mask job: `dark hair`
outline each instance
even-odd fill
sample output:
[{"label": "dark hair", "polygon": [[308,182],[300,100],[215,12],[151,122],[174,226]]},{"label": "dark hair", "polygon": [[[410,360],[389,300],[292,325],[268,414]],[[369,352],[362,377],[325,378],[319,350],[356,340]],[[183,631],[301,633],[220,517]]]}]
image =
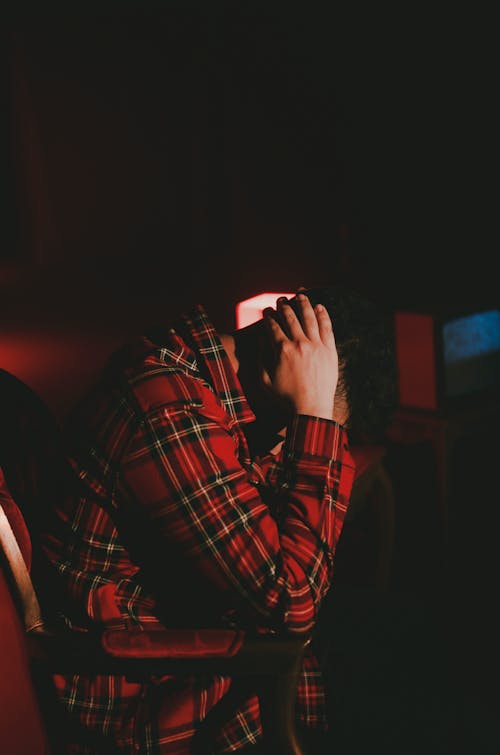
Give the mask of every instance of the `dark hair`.
[{"label": "dark hair", "polygon": [[310,288],[305,291],[313,305],[320,303],[326,307],[332,320],[339,359],[340,382],[338,387],[343,390],[349,412],[347,426],[350,442],[376,442],[382,439],[390,423],[398,402],[397,375],[392,314],[356,290],[330,286]]}]

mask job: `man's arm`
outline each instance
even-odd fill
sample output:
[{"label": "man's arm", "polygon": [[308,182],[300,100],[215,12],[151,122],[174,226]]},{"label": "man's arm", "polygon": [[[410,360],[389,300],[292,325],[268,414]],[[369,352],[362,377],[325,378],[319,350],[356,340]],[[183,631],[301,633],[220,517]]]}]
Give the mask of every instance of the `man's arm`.
[{"label": "man's arm", "polygon": [[273,487],[280,500],[279,525],[260,496],[259,488],[269,480],[259,479],[258,471],[243,468],[238,451],[238,431],[221,403],[207,387],[200,389],[200,384],[184,387],[183,396],[198,394],[198,400],[168,407],[146,419],[140,426],[123,460],[120,484],[126,497],[146,510],[157,531],[181,553],[209,587],[214,586],[220,595],[227,595],[229,607],[235,604],[268,627],[286,626],[298,632],[312,628],[319,605],[331,582],[334,550],[338,542],[351,489],[354,471],[343,426],[332,419],[338,374],[338,361],[331,321],[325,309],[319,306],[314,312],[307,297],[299,295],[300,321],[286,302],[280,306],[284,327],[273,319],[269,324],[277,359],[269,387],[279,398],[288,400],[293,408]]},{"label": "man's arm", "polygon": [[[275,628],[285,625],[292,631],[307,631],[312,627],[321,601],[331,582],[333,554],[341,531],[351,489],[354,471],[344,429],[332,420],[296,415],[289,424],[275,487],[279,494],[282,516],[278,525],[260,495],[259,488],[265,481],[258,478],[258,470],[246,470],[238,458],[237,437],[228,425],[229,419],[223,407],[208,389],[203,405],[166,410],[147,419],[136,433],[122,462],[119,487],[126,498],[144,511],[167,548],[172,544],[200,577],[200,585],[227,599],[227,608],[235,607],[260,626]],[[182,561],[178,573],[182,579]]]}]

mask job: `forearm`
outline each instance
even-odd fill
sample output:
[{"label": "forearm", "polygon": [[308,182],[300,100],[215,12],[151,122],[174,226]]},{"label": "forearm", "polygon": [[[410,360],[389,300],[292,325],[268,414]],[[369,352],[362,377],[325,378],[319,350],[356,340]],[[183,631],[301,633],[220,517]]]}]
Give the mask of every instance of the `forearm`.
[{"label": "forearm", "polygon": [[[292,631],[305,631],[312,625],[321,600],[331,583],[333,554],[340,534],[352,483],[353,471],[344,431],[332,421],[298,417],[290,424],[281,460],[277,465],[274,485],[282,513],[276,520],[262,497],[269,480],[257,481],[239,461],[234,437],[218,424],[187,415],[178,415],[174,424],[155,421],[148,429],[148,441],[138,436],[124,461],[121,484],[124,495],[145,509],[156,531],[161,533],[166,547],[172,542],[199,574],[201,589],[212,590],[227,599],[227,609],[233,607],[243,621],[270,628],[286,625]],[[185,438],[191,422],[190,443],[179,444],[181,429]]]},{"label": "forearm", "polygon": [[[343,428],[335,422],[314,417],[296,416],[289,424],[279,463],[269,462],[269,480],[276,493],[278,504],[278,522],[280,546],[283,558],[283,578],[287,583],[282,588],[281,600],[286,606],[283,617],[284,622],[296,628],[314,620],[321,601],[330,586],[333,574],[333,558],[342,529],[354,477],[354,464],[347,445],[347,437]],[[277,594],[281,586],[278,578],[276,588]]]}]

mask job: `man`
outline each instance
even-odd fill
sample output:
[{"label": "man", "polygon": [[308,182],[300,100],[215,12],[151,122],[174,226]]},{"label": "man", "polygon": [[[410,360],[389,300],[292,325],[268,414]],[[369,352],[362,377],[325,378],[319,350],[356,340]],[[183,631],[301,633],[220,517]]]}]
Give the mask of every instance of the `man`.
[{"label": "man", "polygon": [[[152,626],[235,627],[267,632],[310,632],[334,577],[334,560],[355,473],[347,433],[358,439],[377,439],[385,429],[395,402],[395,370],[390,325],[373,305],[351,292],[332,289],[300,290],[291,302],[282,297],[257,323],[228,334],[218,334],[201,305],[170,327],[156,329],[113,357],[101,380],[79,406],[67,428],[71,461],[75,474],[75,489],[58,512],[58,522],[44,537],[44,551],[57,571],[64,594],[63,618],[75,628],[86,629],[96,623]],[[227,694],[231,681],[221,677],[194,680],[154,679],[142,686],[118,677],[57,677],[58,693],[70,716],[114,752],[189,753],[199,724],[211,708]],[[318,661],[311,650],[305,659],[297,697],[297,722],[304,730],[327,731],[325,696]],[[249,698],[220,730],[213,752],[236,751],[260,739],[258,701]]]}]

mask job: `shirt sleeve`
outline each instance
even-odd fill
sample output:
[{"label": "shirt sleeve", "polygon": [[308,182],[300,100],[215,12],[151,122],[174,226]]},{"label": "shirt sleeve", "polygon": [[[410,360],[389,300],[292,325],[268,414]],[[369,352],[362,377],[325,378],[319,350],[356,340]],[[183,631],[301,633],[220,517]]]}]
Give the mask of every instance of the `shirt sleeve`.
[{"label": "shirt sleeve", "polygon": [[308,631],[312,627],[322,599],[331,584],[334,551],[340,535],[350,495],[354,474],[354,464],[348,448],[346,432],[337,422],[302,415],[294,417],[288,428],[285,442],[272,476],[274,491],[279,500],[280,517],[273,516],[261,492],[267,481],[258,479],[240,463],[238,452],[238,433],[234,432],[234,422],[219,403],[168,406],[146,418],[135,433],[120,464],[119,489],[126,499],[141,507],[165,544],[172,543],[206,583],[238,606],[237,610],[257,625],[272,630],[285,626],[292,632]]}]

